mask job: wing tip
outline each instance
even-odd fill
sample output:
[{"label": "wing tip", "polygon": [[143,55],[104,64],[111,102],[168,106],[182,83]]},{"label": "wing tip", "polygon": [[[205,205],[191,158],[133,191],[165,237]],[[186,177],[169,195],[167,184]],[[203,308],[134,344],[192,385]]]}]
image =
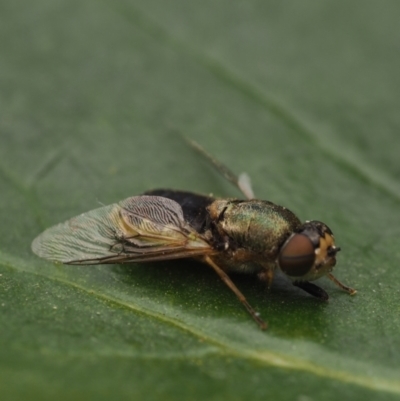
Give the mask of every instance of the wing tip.
[{"label": "wing tip", "polygon": [[42,248],[41,244],[42,234],[41,234],[34,238],[34,239],[31,244],[31,249],[33,253],[40,257],[42,257],[41,254],[42,256],[41,248]]},{"label": "wing tip", "polygon": [[31,245],[31,249],[34,254],[39,257],[53,262],[59,263],[63,263],[63,261],[55,259],[51,255],[45,245],[47,243],[44,239],[46,231],[37,236],[32,242]]}]

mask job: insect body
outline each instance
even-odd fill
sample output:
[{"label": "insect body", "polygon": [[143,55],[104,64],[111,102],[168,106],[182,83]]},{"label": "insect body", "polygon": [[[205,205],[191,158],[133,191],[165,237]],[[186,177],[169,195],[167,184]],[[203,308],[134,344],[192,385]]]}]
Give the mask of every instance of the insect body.
[{"label": "insect body", "polygon": [[187,192],[160,189],[148,192],[143,195],[129,198],[116,204],[95,209],[46,230],[33,241],[32,248],[39,257],[68,264],[94,264],[156,261],[183,258],[195,258],[210,265],[236,295],[262,329],[266,328],[266,324],[249,304],[227,274],[233,271],[256,274],[270,286],[276,269],[282,270],[292,281],[294,285],[323,300],[328,300],[328,294],[321,288],[310,282],[325,275],[350,294],[355,294],[355,290],[340,283],[330,272],[336,262],[336,253],[341,249],[335,246],[332,231],[323,223],[314,220],[303,223],[289,210],[272,202],[253,199],[249,178],[243,175],[238,178],[224,166],[215,160],[196,144],[191,144],[213,163],[224,176],[238,187],[249,200],[221,199]]}]

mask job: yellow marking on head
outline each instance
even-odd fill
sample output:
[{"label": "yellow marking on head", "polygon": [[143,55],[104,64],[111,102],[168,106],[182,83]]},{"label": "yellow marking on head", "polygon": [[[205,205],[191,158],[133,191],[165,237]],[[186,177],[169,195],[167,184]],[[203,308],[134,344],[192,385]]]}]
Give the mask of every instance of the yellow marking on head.
[{"label": "yellow marking on head", "polygon": [[319,246],[316,250],[315,252],[316,256],[316,262],[315,260],[316,265],[323,263],[326,259],[328,255],[328,249],[332,247],[334,247],[334,240],[333,236],[327,233],[326,233],[324,237],[320,237]]}]

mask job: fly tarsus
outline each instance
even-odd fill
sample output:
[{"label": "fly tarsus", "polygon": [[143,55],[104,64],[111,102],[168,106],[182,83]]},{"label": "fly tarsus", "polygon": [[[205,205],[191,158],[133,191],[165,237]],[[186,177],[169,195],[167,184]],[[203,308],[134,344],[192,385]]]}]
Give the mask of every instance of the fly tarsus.
[{"label": "fly tarsus", "polygon": [[358,291],[354,289],[345,285],[341,282],[335,277],[330,273],[327,275],[330,280],[331,280],[338,286],[345,291],[349,293],[349,295],[355,295],[357,292]]},{"label": "fly tarsus", "polygon": [[204,259],[205,262],[211,266],[220,277],[227,286],[232,290],[254,320],[259,326],[263,330],[267,330],[267,323],[263,320],[261,318],[258,312],[255,311],[252,307],[247,301],[245,297],[232,281],[226,273],[216,264],[214,262],[210,257],[206,256]]}]

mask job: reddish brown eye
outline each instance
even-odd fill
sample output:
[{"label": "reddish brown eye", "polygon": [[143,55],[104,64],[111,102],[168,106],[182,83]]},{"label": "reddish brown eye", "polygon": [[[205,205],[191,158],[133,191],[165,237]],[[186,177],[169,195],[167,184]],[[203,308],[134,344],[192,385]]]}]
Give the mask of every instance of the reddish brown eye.
[{"label": "reddish brown eye", "polygon": [[294,234],[284,246],[280,253],[278,262],[282,271],[286,274],[293,277],[300,277],[305,275],[310,270],[314,263],[315,259],[315,252],[314,247],[311,241],[307,236],[300,234]]}]

